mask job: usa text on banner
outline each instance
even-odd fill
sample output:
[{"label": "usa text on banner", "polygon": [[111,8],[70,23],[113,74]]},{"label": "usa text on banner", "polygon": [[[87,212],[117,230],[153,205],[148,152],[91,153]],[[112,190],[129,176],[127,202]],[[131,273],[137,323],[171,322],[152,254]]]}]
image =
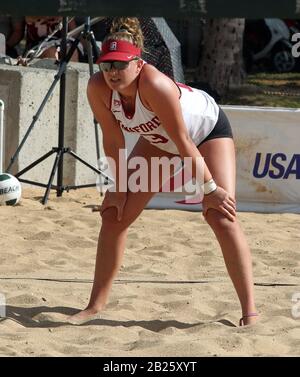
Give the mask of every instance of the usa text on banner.
[{"label": "usa text on banner", "polygon": [[[229,118],[233,129],[237,155],[237,193],[238,209],[242,211],[269,212],[293,212],[300,213],[300,152],[299,148],[300,132],[300,109],[273,108],[233,106],[222,106]],[[197,198],[190,197],[182,193],[159,193],[149,203],[148,208],[170,208],[199,211],[201,207]]]}]

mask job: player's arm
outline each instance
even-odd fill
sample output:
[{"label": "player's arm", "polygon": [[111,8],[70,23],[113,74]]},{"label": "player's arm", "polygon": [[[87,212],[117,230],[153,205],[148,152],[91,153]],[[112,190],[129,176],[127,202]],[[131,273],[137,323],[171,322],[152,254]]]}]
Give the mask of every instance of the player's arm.
[{"label": "player's arm", "polygon": [[115,173],[113,167],[111,167],[113,172],[116,185],[116,191],[119,192],[119,178],[122,179],[121,174],[124,173],[124,169],[120,169],[120,174],[119,170],[120,163],[119,158],[119,150],[123,150],[122,154],[125,153],[125,141],[123,133],[116,119],[110,109],[111,90],[107,86],[101,73],[97,73],[90,78],[87,89],[87,94],[90,106],[97,121],[101,127],[103,139],[103,146],[106,157],[110,157],[115,163],[116,169]]},{"label": "player's arm", "polygon": [[[192,174],[200,184],[208,182],[213,178],[207,166],[198,149],[190,138],[183,118],[182,111],[179,99],[179,91],[175,83],[167,77],[151,67],[149,67],[143,76],[143,80],[141,80],[140,85],[144,99],[146,99],[147,104],[158,117],[169,136],[176,145],[182,159],[189,156],[192,160]],[[204,215],[206,215],[208,209],[213,208],[223,213],[229,220],[234,221],[235,217],[235,201],[222,187],[217,187],[210,195],[206,195],[203,200],[204,210]]]}]

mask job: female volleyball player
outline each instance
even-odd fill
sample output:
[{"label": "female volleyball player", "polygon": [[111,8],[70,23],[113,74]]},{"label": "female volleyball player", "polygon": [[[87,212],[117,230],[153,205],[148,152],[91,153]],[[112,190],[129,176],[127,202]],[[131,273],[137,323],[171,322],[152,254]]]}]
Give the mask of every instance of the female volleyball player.
[{"label": "female volleyball player", "polygon": [[[151,158],[172,157],[177,154],[182,159],[189,157],[192,161],[192,170],[194,177],[198,168],[197,161],[204,156],[203,170],[204,184],[203,215],[215,234],[223,253],[225,263],[241,304],[242,315],[240,326],[254,323],[257,316],[254,300],[251,255],[245,237],[236,217],[235,186],[235,151],[230,124],[224,113],[210,96],[202,91],[188,87],[182,87],[141,59],[141,54],[143,47],[143,38],[137,18],[116,18],[112,26],[111,33],[103,40],[102,53],[98,61],[102,72],[97,73],[90,79],[87,92],[91,108],[102,129],[105,154],[113,159],[119,168],[119,151],[126,148],[122,131],[139,133],[140,137],[129,158],[142,157],[150,164]],[[128,186],[123,191],[124,183],[121,177],[125,175],[120,166],[119,174],[115,174],[115,186],[113,190],[107,191],[101,209],[102,225],[100,230],[93,287],[88,305],[85,309],[71,317],[74,322],[87,320],[104,309],[115,277],[118,272],[124,252],[128,228],[137,218],[154,194],[150,189],[136,192]],[[135,169],[127,169],[128,178]],[[159,185],[163,184],[161,175]]]}]

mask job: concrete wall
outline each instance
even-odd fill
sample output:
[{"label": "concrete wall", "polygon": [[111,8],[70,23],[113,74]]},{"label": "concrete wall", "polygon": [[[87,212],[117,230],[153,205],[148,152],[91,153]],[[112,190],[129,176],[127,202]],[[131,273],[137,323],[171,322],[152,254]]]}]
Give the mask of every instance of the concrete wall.
[{"label": "concrete wall", "polygon": [[[5,140],[4,163],[4,170],[6,169],[18,146],[21,142],[52,83],[58,67],[50,60],[46,59],[37,61],[29,67],[12,66],[0,64],[0,98],[5,102],[4,124]],[[96,167],[97,163],[95,137],[95,132],[92,113],[88,104],[86,93],[86,88],[89,77],[89,69],[88,64],[76,63],[69,63],[67,68],[66,81],[66,88],[65,133],[65,147],[69,147],[80,157],[92,165]],[[47,102],[21,150],[18,158],[13,165],[12,174],[18,172],[58,145],[59,107],[59,90],[60,82],[58,82]],[[64,185],[96,183],[96,175],[93,171],[66,153],[64,164]],[[40,182],[47,183],[51,172],[55,156],[53,155],[23,175],[22,178]],[[98,132],[101,146],[101,155],[103,154],[101,132]]]}]

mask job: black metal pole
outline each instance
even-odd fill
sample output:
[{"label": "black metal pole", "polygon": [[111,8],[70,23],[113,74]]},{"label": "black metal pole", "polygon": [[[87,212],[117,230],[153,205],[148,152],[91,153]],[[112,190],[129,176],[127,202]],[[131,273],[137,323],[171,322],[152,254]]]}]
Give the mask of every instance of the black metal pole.
[{"label": "black metal pole", "polygon": [[[87,53],[89,67],[89,71],[90,77],[94,74],[94,70],[93,63],[98,59],[100,52],[95,40],[95,39],[94,35],[92,30],[91,32],[91,24],[90,17],[86,17],[85,20],[84,32],[83,33],[85,40],[85,45]],[[99,126],[97,121],[94,116],[93,122],[94,126],[96,149],[97,164],[99,171],[100,169],[100,153],[99,130]],[[103,192],[101,186],[100,189],[100,195],[103,196]],[[94,60],[93,56],[93,52],[94,52],[95,58]]]},{"label": "black metal pole", "polygon": [[[56,170],[57,170],[61,160],[62,160],[63,154],[63,153],[62,149],[59,148],[58,147],[56,156],[51,173],[49,179],[45,193],[43,198],[41,202],[44,206],[47,203],[49,194],[52,187],[52,184]],[[56,192],[61,191],[61,194],[62,194],[63,190],[58,185],[57,190],[58,191]],[[58,195],[58,193],[57,196],[62,196],[62,195]]]},{"label": "black metal pole", "polygon": [[[97,47],[93,46],[92,42],[96,43],[94,37],[90,28],[90,17],[86,17],[85,21],[84,36],[85,34],[86,43],[87,57],[88,55],[89,73],[91,77],[94,74],[93,61],[93,51],[92,51],[94,48],[94,53],[97,53]],[[96,149],[97,163],[99,163],[100,155],[100,147],[98,131],[98,124],[95,118],[94,119],[94,125],[95,135]],[[99,56],[96,56],[96,60],[97,58]]]},{"label": "black metal pole", "polygon": [[[65,100],[66,78],[66,68],[61,75],[60,83],[59,106],[59,127],[58,144],[58,148],[62,150],[64,147],[64,133],[65,111]],[[67,44],[67,25],[68,19],[67,17],[63,17],[62,39],[60,49],[60,61],[64,62],[66,56]],[[63,164],[64,154],[62,153],[59,160],[58,164],[57,177],[57,197],[62,196],[63,190]]]},{"label": "black metal pole", "polygon": [[[63,24],[60,60],[58,72],[54,77],[54,81],[48,91],[37,112],[33,117],[32,123],[27,131],[25,136],[16,151],[7,170],[9,171],[19,154],[21,149],[28,137],[43,109],[46,103],[53,91],[57,82],[60,80],[59,107],[59,122],[58,147],[55,147],[37,160],[16,174],[19,180],[22,182],[46,188],[45,194],[42,200],[43,205],[47,203],[49,194],[51,189],[55,189],[57,192],[57,196],[62,196],[63,191],[66,190],[87,187],[93,187],[97,185],[95,184],[64,186],[63,183],[63,157],[65,153],[67,153],[97,173],[104,177],[107,184],[114,181],[110,177],[103,173],[101,170],[94,167],[85,161],[70,150],[70,148],[64,147],[64,132],[65,110],[66,78],[66,73],[67,65],[71,58],[79,43],[79,37],[73,42],[68,52],[67,51],[67,28],[68,22],[67,18],[63,18]],[[42,183],[32,181],[20,178],[20,176],[31,169],[54,153],[56,153],[56,157],[53,166],[47,185]],[[89,43],[92,42],[96,52],[97,49],[93,34],[91,36],[91,32],[85,33],[81,32],[89,36]],[[53,180],[55,176],[57,172],[57,185],[53,185]],[[90,74],[93,67],[93,63],[92,59],[89,59],[90,65]],[[99,151],[99,147],[97,137],[96,142],[97,151]],[[88,21],[87,30],[90,30],[90,23]],[[98,152],[96,156],[100,156]]]}]

